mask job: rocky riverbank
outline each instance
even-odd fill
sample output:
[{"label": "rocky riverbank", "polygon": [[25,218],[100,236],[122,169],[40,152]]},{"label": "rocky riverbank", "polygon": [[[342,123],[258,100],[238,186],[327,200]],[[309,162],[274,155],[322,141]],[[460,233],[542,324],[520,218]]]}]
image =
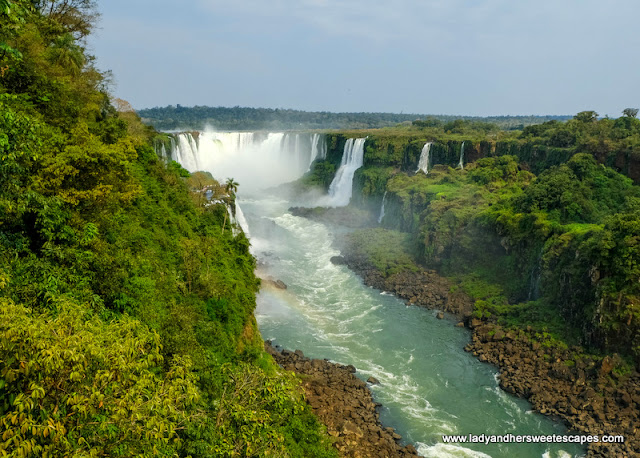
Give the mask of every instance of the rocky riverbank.
[{"label": "rocky riverbank", "polygon": [[591,435],[622,435],[626,439],[624,444],[589,444],[588,457],[618,457],[640,456],[640,373],[622,373],[615,369],[621,366],[615,356],[601,358],[584,354],[580,348],[564,349],[551,345],[532,330],[506,331],[495,323],[472,319],[473,299],[453,287],[452,283],[432,270],[402,271],[385,277],[362,253],[353,252],[347,244],[342,249],[342,255],[331,259],[336,264],[344,264],[361,276],[367,285],[393,293],[411,304],[449,312],[456,316],[459,323],[472,329],[472,342],[465,348],[481,360],[496,365],[500,371],[500,386],[508,392],[529,400],[537,411],[563,420],[570,430],[578,434]]},{"label": "rocky riverbank", "polygon": [[[273,347],[268,340],[265,344],[265,349],[281,367],[294,372],[301,376],[307,400],[311,407],[322,423],[326,425],[329,435],[333,437],[335,447],[343,457],[363,458],[411,457],[419,457],[413,445],[402,446],[400,442],[402,438],[391,428],[382,426],[376,409],[379,404],[375,403],[366,383],[354,375],[356,369],[352,366],[346,366],[319,359],[308,359],[299,349],[294,352]],[[368,383],[378,383],[373,378]]]}]

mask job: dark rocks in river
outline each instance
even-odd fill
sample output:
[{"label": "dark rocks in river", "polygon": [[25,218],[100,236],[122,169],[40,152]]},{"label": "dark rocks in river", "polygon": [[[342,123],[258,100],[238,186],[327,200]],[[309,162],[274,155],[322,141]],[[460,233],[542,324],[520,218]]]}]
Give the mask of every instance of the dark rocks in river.
[{"label": "dark rocks in river", "polygon": [[404,446],[400,444],[401,438],[392,428],[385,428],[381,425],[376,407],[380,405],[374,402],[366,383],[354,375],[355,367],[351,365],[346,366],[319,359],[310,359],[304,356],[300,350],[293,352],[286,350],[279,351],[268,342],[265,342],[265,349],[282,368],[301,374],[307,401],[322,423],[326,425],[328,433],[334,440],[334,445],[341,455],[347,457],[418,457],[417,452],[412,445]]},{"label": "dark rocks in river", "polygon": [[270,285],[278,289],[282,289],[283,290],[287,289],[287,285],[281,280],[277,279],[273,279],[275,278],[268,276],[270,277],[262,278],[263,285],[264,284]]},{"label": "dark rocks in river", "polygon": [[342,256],[333,256],[330,258],[330,262],[335,265],[345,265],[347,264],[346,259]]}]

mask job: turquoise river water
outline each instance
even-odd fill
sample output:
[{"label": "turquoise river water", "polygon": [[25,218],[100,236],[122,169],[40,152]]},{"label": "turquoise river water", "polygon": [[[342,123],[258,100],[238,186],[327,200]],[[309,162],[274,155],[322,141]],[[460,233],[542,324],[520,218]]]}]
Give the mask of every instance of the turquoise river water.
[{"label": "turquoise river water", "polygon": [[307,356],[355,365],[358,376],[366,380],[372,374],[381,383],[371,387],[376,401],[382,403],[380,414],[384,426],[392,426],[425,457],[563,457],[584,455],[582,448],[569,444],[444,444],[441,435],[568,434],[562,425],[532,411],[528,403],[505,393],[498,387],[497,370],[462,350],[470,338],[468,330],[456,327],[451,320],[437,320],[433,311],[406,305],[392,295],[365,286],[361,279],[344,266],[333,265],[329,258],[340,253],[332,245],[332,229],[320,223],[291,215],[287,210],[291,202],[265,194],[255,199],[239,200],[248,226],[253,251],[262,266],[263,273],[286,282],[288,290],[265,288],[259,293],[256,315],[262,336],[285,348],[302,350]]}]

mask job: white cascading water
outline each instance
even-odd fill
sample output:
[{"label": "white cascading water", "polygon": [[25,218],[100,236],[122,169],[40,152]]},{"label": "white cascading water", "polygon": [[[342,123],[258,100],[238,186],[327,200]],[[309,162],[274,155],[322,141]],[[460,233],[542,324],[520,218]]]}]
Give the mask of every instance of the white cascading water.
[{"label": "white cascading water", "polygon": [[464,146],[465,142],[463,140],[460,151],[459,163],[458,165],[460,169],[463,169],[464,161]]},{"label": "white cascading water", "polygon": [[430,150],[433,142],[428,142],[423,146],[419,160],[418,167],[416,171],[417,172],[421,170],[426,174],[428,174],[429,163],[430,157]]},{"label": "white cascading water", "polygon": [[314,151],[318,157],[326,156],[326,140],[322,134],[295,133],[214,132],[206,131],[200,133],[196,140],[191,133],[182,133],[175,136],[176,141],[172,143],[171,157],[192,173],[199,170],[211,172],[215,178],[221,181],[232,178],[239,183],[242,190],[253,191],[274,186],[297,179],[307,171]]},{"label": "white cascading water", "polygon": [[364,147],[366,138],[351,138],[346,141],[343,153],[341,164],[329,188],[329,195],[322,199],[318,204],[323,206],[336,207],[344,206],[348,205],[351,199],[352,193],[353,178],[356,170],[363,165]]},{"label": "white cascading water", "polygon": [[243,231],[247,238],[251,237],[250,236],[249,227],[247,221],[243,212],[236,198],[235,205],[235,211],[236,221],[239,225]]},{"label": "white cascading water", "polygon": [[327,151],[326,147],[327,147],[324,135],[314,133],[311,142],[311,155],[309,163],[309,171],[312,164],[316,159],[325,159]]},{"label": "white cascading water", "polygon": [[229,219],[227,227],[230,227],[233,235],[234,237],[238,235],[237,222],[235,217],[234,216],[230,206],[227,204],[225,204],[227,212],[228,217]]},{"label": "white cascading water", "polygon": [[198,161],[198,144],[191,133],[181,134],[177,137],[177,142],[173,145],[172,157],[186,169],[190,171],[194,171],[201,170],[201,166]]},{"label": "white cascading water", "polygon": [[167,153],[165,145],[161,142],[159,148],[156,143],[155,150],[157,155],[161,158],[165,160],[167,159]]},{"label": "white cascading water", "polygon": [[385,191],[383,196],[380,213],[379,215],[378,222],[380,224],[385,215],[385,203],[386,199],[387,191]]}]

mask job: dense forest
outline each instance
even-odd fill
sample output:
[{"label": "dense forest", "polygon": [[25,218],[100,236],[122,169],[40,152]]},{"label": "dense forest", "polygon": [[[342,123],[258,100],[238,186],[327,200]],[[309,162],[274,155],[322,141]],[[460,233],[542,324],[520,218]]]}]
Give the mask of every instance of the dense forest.
[{"label": "dense forest", "polygon": [[[304,401],[297,379],[279,370],[266,354],[253,315],[259,281],[254,275],[255,259],[248,253],[249,241],[235,226],[232,212],[237,184],[232,180],[222,185],[204,173],[191,175],[175,163],[168,165],[158,159],[149,141],[156,134],[131,111],[118,112],[110,102],[104,73],[98,70],[92,57],[86,53],[84,38],[94,29],[97,12],[93,0],[0,0],[0,325],[0,455],[24,457],[93,456],[334,456],[322,429]],[[199,191],[205,186],[214,194],[215,204]]]},{"label": "dense forest", "polygon": [[223,130],[297,130],[324,129],[361,129],[394,126],[401,123],[411,124],[415,119],[428,118],[422,122],[428,124],[458,121],[474,121],[491,124],[503,129],[521,129],[527,126],[553,120],[558,121],[566,120],[569,116],[506,116],[478,117],[443,115],[430,116],[414,114],[376,113],[349,113],[311,112],[288,109],[279,109],[232,107],[234,108],[199,106],[190,107],[170,106],[138,110],[143,121],[161,130],[186,130],[212,128]]},{"label": "dense forest", "polygon": [[[329,134],[327,160],[315,162],[313,171],[301,180],[304,184],[328,187],[338,166],[346,137],[368,135],[363,164],[354,177],[354,195],[351,206],[371,211],[377,217],[385,193],[385,215],[380,225],[387,229],[411,234],[412,247],[408,252],[415,263],[434,268],[457,281],[458,285],[475,298],[475,317],[522,329],[529,327],[563,345],[581,344],[587,351],[624,354],[630,366],[640,365],[640,212],[640,170],[640,121],[636,117],[638,110],[629,108],[617,119],[599,119],[594,111],[583,111],[564,123],[554,120],[515,131],[504,131],[474,122],[460,120],[444,123],[436,120],[416,121],[410,126]],[[378,229],[364,231],[357,240],[385,259],[378,242],[382,236]],[[417,168],[425,144],[430,143],[428,173]],[[398,265],[388,259],[380,265]]]}]

